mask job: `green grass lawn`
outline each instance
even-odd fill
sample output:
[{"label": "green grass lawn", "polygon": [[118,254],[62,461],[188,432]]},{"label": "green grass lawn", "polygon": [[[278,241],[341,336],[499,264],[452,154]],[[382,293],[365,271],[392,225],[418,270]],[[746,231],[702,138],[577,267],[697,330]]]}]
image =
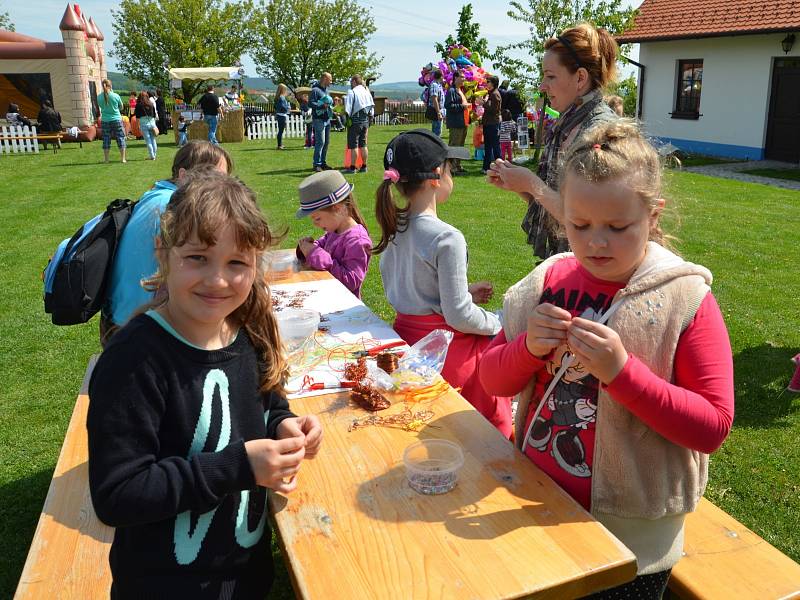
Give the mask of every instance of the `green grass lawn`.
[{"label": "green grass lawn", "polygon": [[752,169],[750,170],[741,171],[741,173],[756,175],[766,177],[789,180],[796,181],[800,181],[800,169]]},{"label": "green grass lawn", "polygon": [[678,151],[677,155],[680,161],[681,167],[690,167],[711,165],[732,163],[737,162],[741,162],[741,160],[730,158],[722,158],[702,155],[686,154]]},{"label": "green grass lawn", "polygon": [[[791,557],[800,561],[800,398],[782,392],[793,370],[788,358],[800,351],[800,329],[797,315],[800,284],[797,267],[797,233],[800,228],[800,193],[672,170],[667,195],[675,209],[667,224],[685,258],[708,266],[715,275],[714,290],[727,321],[733,347],[736,372],[736,418],[730,439],[711,459],[709,498]],[[147,161],[142,141],[130,144],[129,163],[103,165],[101,144],[67,145],[57,154],[0,156],[3,183],[0,199],[0,328],[5,350],[0,372],[4,384],[0,406],[0,539],[5,540],[5,559],[0,567],[0,598],[12,596],[26,557],[88,359],[99,350],[96,319],[82,326],[55,327],[43,312],[41,272],[56,244],[116,197],[136,198],[156,180],[168,177],[175,148],[162,136],[158,161]],[[464,232],[470,247],[470,280],[490,279],[497,293],[490,307],[500,307],[503,290],[529,272],[534,262],[519,225],[525,207],[515,195],[490,188],[480,175],[479,163],[468,163],[469,176],[455,179],[455,192],[439,214]],[[297,185],[310,171],[311,152],[302,149],[302,140],[287,140],[287,151],[276,152],[274,139],[225,145],[234,157],[236,174],[257,191],[268,218],[277,228],[288,225],[289,234],[282,245],[290,248],[299,236],[316,234],[308,220],[296,221]],[[373,214],[374,192],[381,179],[383,147],[399,129],[382,127],[371,130],[370,173],[349,176],[374,238],[378,231]],[[364,302],[389,321],[393,315],[384,297],[377,262],[373,261],[363,289]],[[328,163],[341,165],[345,136],[334,133]],[[279,568],[278,597],[292,597],[285,571]]]}]

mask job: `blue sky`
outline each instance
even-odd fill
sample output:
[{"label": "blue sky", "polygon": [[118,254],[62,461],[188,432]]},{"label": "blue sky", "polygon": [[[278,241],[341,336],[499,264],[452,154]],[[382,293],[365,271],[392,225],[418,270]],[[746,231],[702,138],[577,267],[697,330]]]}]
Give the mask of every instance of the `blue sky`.
[{"label": "blue sky", "polygon": [[[379,83],[416,80],[422,65],[436,58],[433,45],[455,30],[459,10],[467,0],[404,0],[399,8],[395,0],[355,0],[362,6],[371,8],[378,29],[368,45],[370,50],[384,57],[380,70],[382,74]],[[8,12],[18,32],[50,41],[60,41],[59,23],[67,4],[67,0],[39,0],[27,2],[0,0],[0,12]],[[525,37],[526,27],[506,16],[507,3],[503,1],[477,0],[472,2],[475,20],[481,24],[481,34],[489,40],[490,47],[518,41]],[[97,0],[78,1],[85,15],[93,17],[104,34],[107,49],[113,45],[112,10],[116,3]],[[248,75],[257,76],[255,65],[249,57],[242,57]],[[627,6],[638,6],[642,0],[623,0]],[[113,58],[108,59],[112,70],[117,70]],[[638,57],[638,47],[631,57]]]}]

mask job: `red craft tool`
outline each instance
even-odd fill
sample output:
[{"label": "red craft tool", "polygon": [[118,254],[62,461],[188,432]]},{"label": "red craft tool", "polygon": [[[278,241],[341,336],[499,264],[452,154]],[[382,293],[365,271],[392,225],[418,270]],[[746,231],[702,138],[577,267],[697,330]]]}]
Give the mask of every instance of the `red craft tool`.
[{"label": "red craft tool", "polygon": [[403,340],[396,341],[381,345],[365,350],[357,351],[353,353],[353,357],[367,357],[374,356],[384,351],[389,349],[408,345]]},{"label": "red craft tool", "polygon": [[356,383],[349,381],[342,381],[337,384],[326,384],[322,382],[314,383],[309,385],[307,389],[310,391],[324,390],[327,389],[336,390],[344,388],[351,388],[355,387]]}]

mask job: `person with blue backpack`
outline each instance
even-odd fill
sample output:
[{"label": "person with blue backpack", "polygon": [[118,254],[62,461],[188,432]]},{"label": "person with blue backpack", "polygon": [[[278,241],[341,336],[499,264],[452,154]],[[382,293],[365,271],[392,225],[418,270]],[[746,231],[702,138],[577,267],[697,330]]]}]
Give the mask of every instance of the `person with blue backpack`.
[{"label": "person with blue backpack", "polygon": [[319,81],[313,84],[309,101],[312,111],[312,125],[314,137],[313,171],[318,172],[332,169],[326,161],[330,135],[333,100],[326,90],[332,81],[332,76],[327,72],[322,74]]},{"label": "person with blue backpack", "polygon": [[143,288],[141,282],[155,273],[158,267],[155,252],[155,239],[159,232],[159,219],[177,188],[184,179],[187,172],[201,168],[214,168],[229,175],[233,167],[230,155],[221,146],[194,139],[177,151],[173,161],[171,178],[158,181],[140,198],[120,238],[111,269],[106,301],[101,311],[100,328],[101,343],[105,344],[113,333],[130,319],[139,307],[151,301],[154,295]]}]

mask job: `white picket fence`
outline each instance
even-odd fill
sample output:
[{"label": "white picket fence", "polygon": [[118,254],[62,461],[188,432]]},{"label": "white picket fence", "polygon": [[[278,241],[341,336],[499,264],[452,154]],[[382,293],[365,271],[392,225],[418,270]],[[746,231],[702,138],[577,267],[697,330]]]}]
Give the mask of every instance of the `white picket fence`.
[{"label": "white picket fence", "polygon": [[[278,131],[277,119],[272,114],[249,122],[247,126],[247,138],[251,140],[258,139],[276,138]],[[306,126],[301,115],[290,115],[287,120],[286,130],[284,132],[284,137],[289,138],[304,138]]]},{"label": "white picket fence", "polygon": [[[39,153],[39,146],[36,129],[36,127],[0,126],[0,154],[23,153]],[[20,137],[24,139],[15,139]]]}]

